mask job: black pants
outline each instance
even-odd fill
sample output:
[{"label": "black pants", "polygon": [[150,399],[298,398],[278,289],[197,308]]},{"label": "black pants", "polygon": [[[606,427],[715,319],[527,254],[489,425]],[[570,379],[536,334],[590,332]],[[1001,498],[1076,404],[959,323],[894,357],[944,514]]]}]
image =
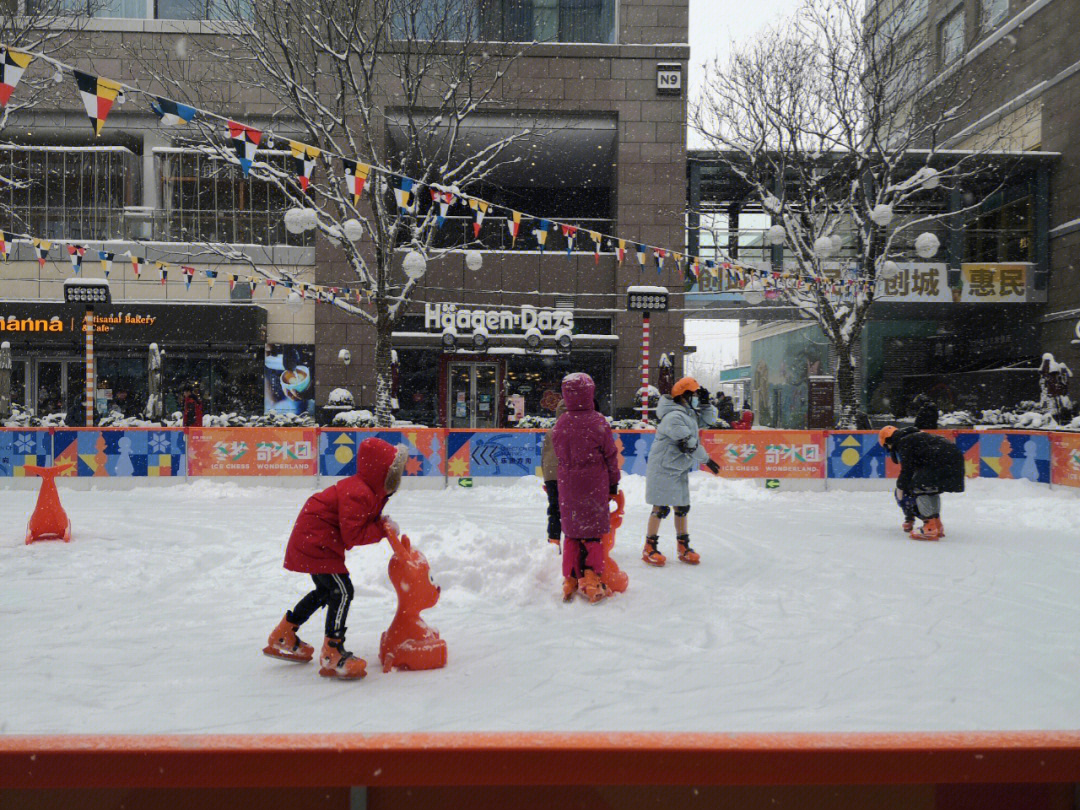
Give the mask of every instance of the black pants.
[{"label": "black pants", "polygon": [[548,539],[561,539],[562,534],[561,517],[559,502],[557,481],[546,481],[544,485],[547,492],[548,502]]},{"label": "black pants", "polygon": [[350,604],[354,594],[354,589],[348,574],[313,574],[312,578],[316,588],[300,600],[287,616],[289,621],[302,626],[320,607],[327,607],[325,626],[325,635],[334,638],[343,639],[346,631],[345,624]]}]

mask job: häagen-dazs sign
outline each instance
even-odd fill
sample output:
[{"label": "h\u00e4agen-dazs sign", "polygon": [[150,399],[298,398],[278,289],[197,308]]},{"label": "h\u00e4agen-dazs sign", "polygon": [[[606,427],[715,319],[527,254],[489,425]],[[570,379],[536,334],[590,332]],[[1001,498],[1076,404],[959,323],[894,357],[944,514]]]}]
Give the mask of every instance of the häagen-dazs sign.
[{"label": "h\u00e4agen-dazs sign", "polygon": [[542,332],[553,332],[563,328],[574,329],[573,311],[561,309],[543,309],[526,306],[513,310],[506,309],[498,310],[473,309],[461,308],[454,304],[425,303],[425,329],[439,331],[451,329],[462,332],[483,328],[492,333],[508,333],[523,332],[535,328]]}]

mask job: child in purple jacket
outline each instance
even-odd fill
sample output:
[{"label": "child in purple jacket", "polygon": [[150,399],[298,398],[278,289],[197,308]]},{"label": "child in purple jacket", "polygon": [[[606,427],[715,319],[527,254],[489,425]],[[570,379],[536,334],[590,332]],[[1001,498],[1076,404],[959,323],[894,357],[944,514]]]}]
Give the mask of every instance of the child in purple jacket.
[{"label": "child in purple jacket", "polygon": [[580,586],[584,596],[593,604],[602,600],[609,592],[600,577],[603,571],[603,553],[600,538],[611,530],[609,500],[617,492],[620,475],[614,435],[605,417],[596,410],[594,404],[595,383],[589,375],[581,372],[568,375],[562,380],[562,393],[567,412],[559,418],[551,432],[552,441],[558,462],[558,493],[563,532],[566,538],[563,550],[564,600],[569,601]]}]

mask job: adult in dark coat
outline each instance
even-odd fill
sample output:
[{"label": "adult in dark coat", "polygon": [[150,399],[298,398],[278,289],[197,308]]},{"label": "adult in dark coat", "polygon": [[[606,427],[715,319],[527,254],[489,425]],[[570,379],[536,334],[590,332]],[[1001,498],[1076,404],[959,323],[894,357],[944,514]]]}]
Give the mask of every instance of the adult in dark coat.
[{"label": "adult in dark coat", "polygon": [[68,427],[86,427],[85,395],[74,397],[71,405],[68,409],[65,418],[65,422]]},{"label": "adult in dark coat", "polygon": [[717,396],[716,406],[717,410],[718,418],[731,425],[737,421],[740,417],[736,413],[733,399],[721,391]]},{"label": "adult in dark coat", "polygon": [[182,413],[182,424],[186,427],[203,427],[204,406],[198,388],[185,388],[181,405]]},{"label": "adult in dark coat", "polygon": [[938,428],[938,423],[940,414],[939,410],[932,400],[924,394],[919,394],[913,399],[911,407],[915,412],[914,426],[920,430],[933,430]]},{"label": "adult in dark coat", "polygon": [[[915,539],[936,540],[944,536],[940,515],[940,493],[945,492],[964,492],[965,474],[963,454],[955,444],[945,438],[921,431],[914,427],[898,428],[887,426],[879,432],[879,441],[902,468],[897,483],[897,498],[905,512],[905,527]],[[925,524],[918,531],[914,531],[913,522],[915,516],[922,518]]]}]

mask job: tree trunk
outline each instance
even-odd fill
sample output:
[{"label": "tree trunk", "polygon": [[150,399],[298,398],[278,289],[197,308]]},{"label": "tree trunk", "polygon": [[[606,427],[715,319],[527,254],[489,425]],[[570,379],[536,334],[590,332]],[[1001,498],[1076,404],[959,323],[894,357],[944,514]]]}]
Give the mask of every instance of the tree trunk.
[{"label": "tree trunk", "polygon": [[852,359],[850,343],[835,345],[837,356],[837,386],[840,402],[840,411],[837,418],[837,429],[854,429],[856,425],[856,413],[858,409],[858,396],[856,370]]},{"label": "tree trunk", "polygon": [[391,359],[393,322],[386,313],[380,311],[376,328],[375,363],[376,395],[376,424],[380,427],[391,427],[393,422],[393,413],[391,408],[392,386],[392,366]]}]

